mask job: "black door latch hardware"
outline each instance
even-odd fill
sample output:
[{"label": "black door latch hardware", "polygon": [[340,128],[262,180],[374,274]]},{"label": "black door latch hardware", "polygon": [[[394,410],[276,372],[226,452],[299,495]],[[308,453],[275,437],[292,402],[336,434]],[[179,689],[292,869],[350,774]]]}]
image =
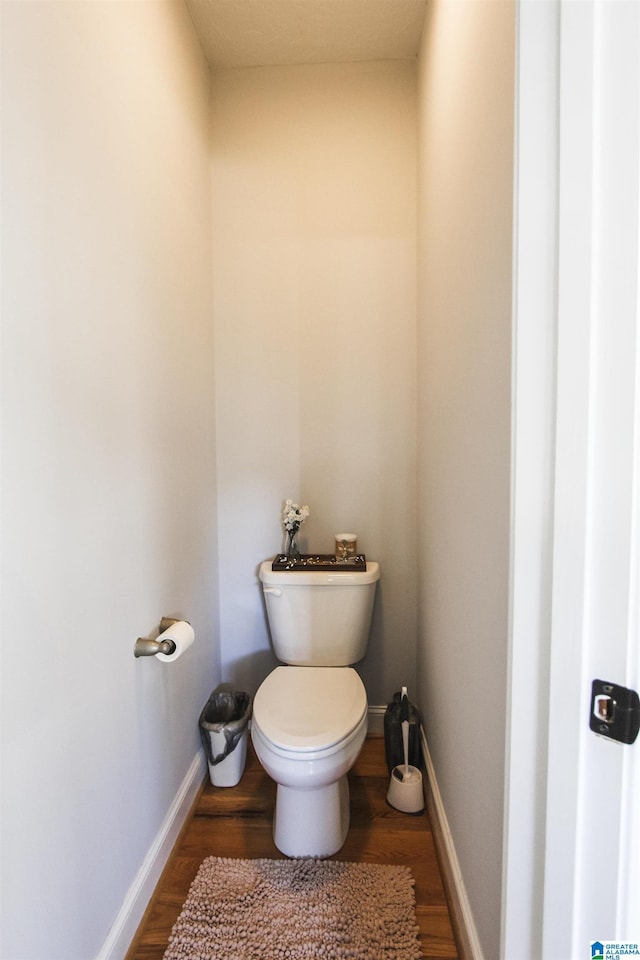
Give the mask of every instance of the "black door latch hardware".
[{"label": "black door latch hardware", "polygon": [[637,692],[614,683],[595,679],[592,683],[590,722],[591,730],[609,739],[626,744],[634,743],[640,729],[640,699]]}]

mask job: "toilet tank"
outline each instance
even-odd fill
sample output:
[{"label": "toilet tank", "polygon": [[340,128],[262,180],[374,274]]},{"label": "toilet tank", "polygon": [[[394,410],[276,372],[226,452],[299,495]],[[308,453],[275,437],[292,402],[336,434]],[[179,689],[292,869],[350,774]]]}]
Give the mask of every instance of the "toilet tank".
[{"label": "toilet tank", "polygon": [[356,663],[364,657],[368,643],[376,584],[381,573],[377,562],[366,562],[366,570],[337,572],[331,571],[273,571],[271,561],[261,563],[259,575],[261,581],[274,651],[279,660],[290,665],[323,666],[346,666]]}]

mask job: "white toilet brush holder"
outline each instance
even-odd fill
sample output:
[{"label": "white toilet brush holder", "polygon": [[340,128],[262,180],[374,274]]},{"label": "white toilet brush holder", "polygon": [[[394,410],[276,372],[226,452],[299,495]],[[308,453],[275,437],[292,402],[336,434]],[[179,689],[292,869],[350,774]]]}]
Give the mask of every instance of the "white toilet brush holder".
[{"label": "white toilet brush holder", "polygon": [[420,813],[424,808],[424,799],[422,777],[422,772],[417,768],[411,765],[402,765],[392,769],[387,798],[388,803],[396,809],[404,813]]}]

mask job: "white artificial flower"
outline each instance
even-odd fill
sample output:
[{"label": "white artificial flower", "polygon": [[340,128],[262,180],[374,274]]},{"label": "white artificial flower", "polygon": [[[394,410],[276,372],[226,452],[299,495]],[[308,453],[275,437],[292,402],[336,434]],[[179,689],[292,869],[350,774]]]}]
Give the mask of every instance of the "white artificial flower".
[{"label": "white artificial flower", "polygon": [[283,521],[286,531],[297,531],[302,523],[309,515],[309,509],[308,505],[299,506],[290,499],[285,500],[285,507],[283,513]]}]

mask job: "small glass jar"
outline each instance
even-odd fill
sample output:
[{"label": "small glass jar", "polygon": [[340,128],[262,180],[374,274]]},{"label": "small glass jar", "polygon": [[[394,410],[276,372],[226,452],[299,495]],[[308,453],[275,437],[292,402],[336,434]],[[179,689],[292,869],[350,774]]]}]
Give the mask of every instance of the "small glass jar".
[{"label": "small glass jar", "polygon": [[350,533],[340,533],[335,535],[335,556],[338,561],[348,561],[356,557],[357,551],[357,535]]}]

